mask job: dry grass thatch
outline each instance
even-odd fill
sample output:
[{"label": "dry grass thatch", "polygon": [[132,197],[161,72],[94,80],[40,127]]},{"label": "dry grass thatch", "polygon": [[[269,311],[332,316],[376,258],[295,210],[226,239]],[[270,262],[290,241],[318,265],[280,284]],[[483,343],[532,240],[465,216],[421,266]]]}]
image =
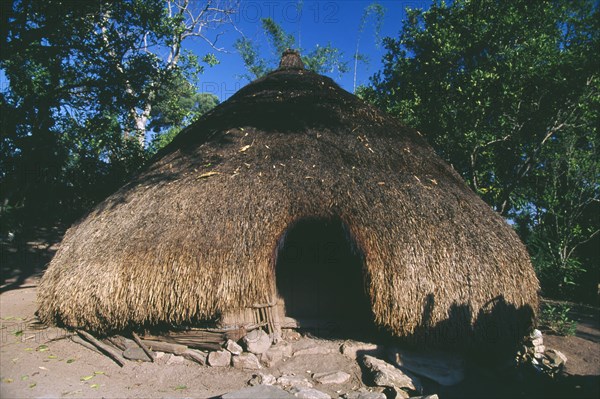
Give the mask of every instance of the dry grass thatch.
[{"label": "dry grass thatch", "polygon": [[459,175],[436,155],[420,134],[365,104],[336,85],[331,79],[297,68],[292,63],[247,86],[179,135],[144,172],[96,207],[91,213],[70,228],[39,287],[39,315],[43,321],[101,332],[158,324],[183,325],[217,317],[223,312],[271,300],[275,290],[274,266],[278,241],[290,225],[305,218],[322,218],[342,222],[361,252],[375,322],[395,335],[417,342],[463,342],[518,335],[530,328],[537,306],[538,283],[524,246],[510,227],[465,185]]}]

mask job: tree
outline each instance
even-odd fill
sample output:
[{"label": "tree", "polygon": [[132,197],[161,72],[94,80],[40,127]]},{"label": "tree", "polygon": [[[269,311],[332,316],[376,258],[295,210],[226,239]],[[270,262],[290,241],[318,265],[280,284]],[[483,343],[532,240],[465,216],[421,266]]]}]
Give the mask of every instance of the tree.
[{"label": "tree", "polygon": [[[529,245],[533,260],[546,294],[556,297],[564,297],[595,300],[595,295],[589,295],[589,291],[597,293],[598,270],[597,249],[600,242],[600,155],[600,138],[595,130],[577,131],[570,128],[562,135],[561,140],[555,140],[545,147],[540,155],[543,163],[533,170],[528,182],[531,193],[527,197],[534,199],[529,206],[522,210],[516,219],[522,230],[526,230],[524,237]],[[589,123],[597,123],[600,112],[600,95],[594,101],[594,109],[588,109],[584,114],[595,119]],[[595,241],[596,256],[586,256],[584,249],[585,244]],[[580,289],[582,285],[589,287],[588,293],[582,293]],[[591,287],[587,282],[590,277],[592,281]]]},{"label": "tree", "polygon": [[366,62],[365,57],[359,53],[361,37],[368,20],[371,15],[375,20],[375,42],[378,47],[380,43],[380,33],[383,23],[383,19],[385,15],[385,9],[381,4],[374,2],[369,5],[364,9],[359,26],[354,57],[353,74],[353,92],[356,92],[357,88],[357,74],[359,61]]},{"label": "tree", "polygon": [[[112,191],[147,160],[146,143],[149,129],[163,129],[182,124],[189,115],[185,101],[195,95],[195,82],[204,65],[212,65],[218,61],[211,51],[218,51],[217,40],[221,34],[215,29],[228,23],[238,3],[231,1],[144,0],[92,1],[78,3],[77,7],[65,7],[63,2],[56,0],[43,1],[20,0],[4,6],[0,66],[9,82],[9,88],[2,93],[1,104],[3,115],[2,136],[0,152],[8,158],[2,161],[3,217],[6,209],[28,209],[24,213],[33,219],[37,216],[55,218],[59,208],[82,210]],[[209,52],[199,57],[183,50],[183,41],[194,36],[209,45]]]},{"label": "tree", "polygon": [[581,218],[598,198],[597,144],[599,76],[598,58],[594,56],[600,43],[598,6],[588,0],[533,2],[522,0],[507,2],[484,0],[456,0],[450,3],[436,1],[427,11],[410,9],[398,39],[385,39],[384,69],[372,78],[371,87],[362,89],[360,95],[422,131],[435,148],[493,208],[506,217],[528,225],[519,231],[534,232],[539,239],[560,244],[544,251],[547,256],[558,260],[560,279],[572,280],[568,265],[573,265],[580,243],[590,239],[597,228],[579,229],[585,222]]},{"label": "tree", "polygon": [[[234,46],[241,56],[248,73],[243,76],[247,79],[252,80],[263,76],[277,67],[280,56],[286,49],[295,47],[295,40],[294,36],[284,31],[282,27],[269,17],[261,19],[263,31],[266,36],[268,42],[273,50],[270,58],[266,58],[261,56],[260,46],[255,42],[245,37],[236,40]],[[343,60],[343,53],[329,43],[324,46],[318,45],[312,50],[306,54],[302,55],[302,59],[307,69],[320,74],[333,72],[344,73],[348,71],[348,62]]]},{"label": "tree", "polygon": [[176,110],[185,110],[186,114],[181,123],[171,125],[168,129],[162,130],[156,134],[151,143],[150,148],[150,153],[155,153],[167,145],[180,133],[184,126],[191,124],[220,103],[219,99],[216,95],[209,93],[195,93],[192,97],[183,99],[181,100],[186,103]]}]

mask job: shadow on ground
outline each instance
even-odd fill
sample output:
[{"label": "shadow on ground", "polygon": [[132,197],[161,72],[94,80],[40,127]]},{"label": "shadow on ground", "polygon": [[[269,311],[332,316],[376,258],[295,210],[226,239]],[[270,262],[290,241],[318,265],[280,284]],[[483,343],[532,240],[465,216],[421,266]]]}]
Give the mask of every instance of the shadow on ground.
[{"label": "shadow on ground", "polygon": [[41,276],[57,250],[65,231],[64,227],[37,228],[26,236],[16,237],[11,240],[0,240],[0,293],[16,289],[27,287],[27,280],[33,278]]}]

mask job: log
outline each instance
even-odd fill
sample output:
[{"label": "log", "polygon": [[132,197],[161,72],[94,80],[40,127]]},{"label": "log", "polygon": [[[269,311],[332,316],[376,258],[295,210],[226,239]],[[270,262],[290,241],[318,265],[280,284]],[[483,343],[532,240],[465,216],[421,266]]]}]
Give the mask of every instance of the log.
[{"label": "log", "polygon": [[187,349],[182,355],[185,359],[191,360],[202,365],[206,365],[207,359],[207,354],[203,352],[193,349]]},{"label": "log", "polygon": [[88,349],[93,351],[99,354],[104,355],[101,351],[98,350],[95,346],[84,340],[80,337],[78,335],[74,335],[70,337],[72,341],[81,345]]},{"label": "log", "polygon": [[187,346],[179,344],[175,344],[161,341],[151,340],[142,339],[141,341],[150,349],[154,351],[158,351],[170,353],[177,355],[182,355],[188,350]]},{"label": "log", "polygon": [[135,332],[131,332],[134,340],[140,347],[148,357],[152,363],[153,361],[154,363],[154,357],[152,353]]},{"label": "log", "polygon": [[76,330],[77,334],[83,339],[84,339],[93,345],[97,348],[103,353],[109,357],[114,361],[122,368],[125,364],[124,360],[121,355],[110,346],[99,341],[90,334],[85,331],[81,330]]},{"label": "log", "polygon": [[124,341],[124,338],[120,336],[116,336],[112,337],[107,337],[107,339],[112,345],[121,350],[123,351],[128,348],[127,347]]}]

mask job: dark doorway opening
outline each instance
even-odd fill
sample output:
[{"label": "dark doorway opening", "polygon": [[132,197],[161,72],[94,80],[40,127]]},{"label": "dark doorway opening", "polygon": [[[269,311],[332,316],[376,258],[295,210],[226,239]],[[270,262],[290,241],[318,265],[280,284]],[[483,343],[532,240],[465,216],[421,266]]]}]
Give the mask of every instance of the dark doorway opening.
[{"label": "dark doorway opening", "polygon": [[371,335],[375,331],[370,304],[366,290],[364,267],[364,257],[342,221],[326,219],[304,219],[291,226],[280,240],[277,256],[276,277],[278,292],[285,302],[286,316],[296,319],[301,329],[323,338],[358,338]]}]

